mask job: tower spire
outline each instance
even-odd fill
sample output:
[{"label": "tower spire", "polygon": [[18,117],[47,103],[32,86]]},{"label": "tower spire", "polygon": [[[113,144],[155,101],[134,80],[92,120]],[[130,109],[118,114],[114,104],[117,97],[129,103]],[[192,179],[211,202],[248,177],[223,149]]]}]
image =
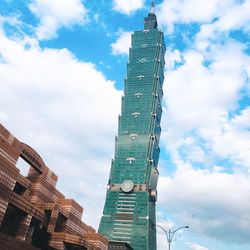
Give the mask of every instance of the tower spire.
[{"label": "tower spire", "polygon": [[152,0],[151,5],[151,13],[153,14],[155,10],[155,4],[154,0]]},{"label": "tower spire", "polygon": [[158,25],[157,22],[157,18],[154,12],[155,10],[155,1],[153,0],[151,0],[151,11],[149,12],[147,17],[145,18],[144,19],[144,29],[147,30],[156,29]]}]

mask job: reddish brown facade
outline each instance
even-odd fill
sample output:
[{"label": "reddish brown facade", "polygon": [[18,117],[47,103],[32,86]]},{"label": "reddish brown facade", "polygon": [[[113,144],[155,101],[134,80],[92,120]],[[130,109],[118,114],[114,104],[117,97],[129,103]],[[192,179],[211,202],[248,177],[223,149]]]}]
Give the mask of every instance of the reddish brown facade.
[{"label": "reddish brown facade", "polygon": [[[49,169],[36,151],[29,146],[19,141],[4,127],[0,123],[0,250],[21,249],[72,249],[103,250],[108,249],[108,240],[96,232],[93,228],[87,225],[81,220],[83,209],[77,202],[72,199],[66,199],[63,194],[56,189],[56,184],[58,177]],[[30,165],[29,171],[26,177],[20,174],[20,171],[17,166],[17,162],[20,157]]]}]

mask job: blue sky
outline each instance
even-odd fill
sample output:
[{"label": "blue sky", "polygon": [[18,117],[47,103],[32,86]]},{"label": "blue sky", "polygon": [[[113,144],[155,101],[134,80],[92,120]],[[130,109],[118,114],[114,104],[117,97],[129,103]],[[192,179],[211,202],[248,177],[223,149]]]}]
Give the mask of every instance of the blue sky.
[{"label": "blue sky", "polygon": [[[167,229],[174,229],[183,225],[189,225],[190,229],[177,233],[173,245],[176,250],[250,250],[250,78],[250,0],[158,0],[156,4],[156,12],[160,28],[164,30],[167,49],[166,56],[161,145],[161,158],[159,163],[160,177],[158,185],[157,218],[158,224]],[[105,192],[111,161],[114,154],[114,139],[117,132],[118,115],[120,110],[123,82],[126,75],[126,68],[131,31],[143,29],[143,19],[148,13],[150,1],[140,0],[115,0],[111,1],[97,0],[88,1],[74,0],[0,0],[0,122],[5,126],[18,138],[34,147],[41,155],[46,163],[59,177],[58,188],[69,197],[73,197],[85,208],[83,220],[97,228],[105,199]],[[158,250],[166,249],[167,240],[160,230],[158,236]]]}]

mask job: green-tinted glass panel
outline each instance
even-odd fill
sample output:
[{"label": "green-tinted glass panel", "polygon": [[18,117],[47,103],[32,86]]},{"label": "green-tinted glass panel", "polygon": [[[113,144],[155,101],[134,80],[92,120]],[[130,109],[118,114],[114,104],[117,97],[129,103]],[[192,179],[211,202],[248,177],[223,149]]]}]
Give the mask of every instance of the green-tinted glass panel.
[{"label": "green-tinted glass panel", "polygon": [[163,94],[162,90],[162,86],[164,78],[164,58],[165,48],[163,34],[157,27],[156,15],[151,12],[145,20],[143,31],[136,31],[132,36],[132,46],[129,53],[129,61],[127,65],[127,76],[124,86],[124,95],[122,98],[122,105],[121,114],[119,118],[118,136],[116,137],[115,152],[111,167],[109,182],[103,214],[100,224],[99,232],[107,236],[110,240],[126,242],[130,244],[135,250],[156,250],[155,212],[156,190],[158,175],[157,166],[160,152],[159,141],[161,132],[160,123],[162,111],[161,104]]}]

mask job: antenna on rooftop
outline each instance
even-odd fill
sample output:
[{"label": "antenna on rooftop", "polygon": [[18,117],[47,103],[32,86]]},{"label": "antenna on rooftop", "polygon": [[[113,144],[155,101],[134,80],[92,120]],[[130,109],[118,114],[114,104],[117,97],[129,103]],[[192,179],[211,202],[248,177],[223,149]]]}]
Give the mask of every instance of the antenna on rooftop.
[{"label": "antenna on rooftop", "polygon": [[155,7],[155,3],[154,0],[152,0],[151,5],[151,13],[154,14]]}]

